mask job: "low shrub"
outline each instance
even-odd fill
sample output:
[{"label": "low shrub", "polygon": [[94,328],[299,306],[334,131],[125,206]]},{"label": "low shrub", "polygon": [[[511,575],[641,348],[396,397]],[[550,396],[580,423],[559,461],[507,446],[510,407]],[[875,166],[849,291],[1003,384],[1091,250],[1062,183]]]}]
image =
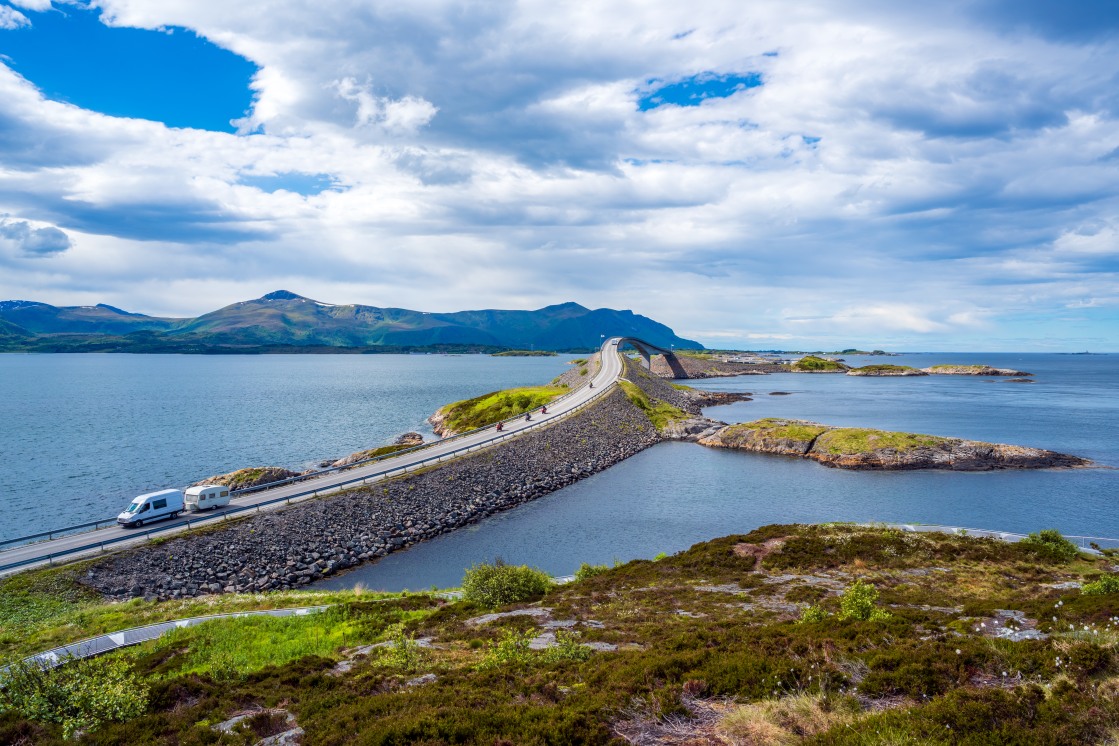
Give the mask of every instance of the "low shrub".
[{"label": "low shrub", "polygon": [[547,662],[570,661],[583,661],[590,657],[592,650],[580,643],[578,633],[565,630],[561,630],[556,632],[556,645],[542,652],[541,659]]},{"label": "low shrub", "polygon": [[528,646],[536,635],[534,630],[519,631],[506,628],[499,639],[493,642],[487,650],[483,659],[477,666],[478,670],[486,670],[499,667],[528,665],[538,655]]},{"label": "low shrub", "polygon": [[1069,562],[1077,558],[1080,552],[1079,548],[1069,540],[1065,539],[1057,529],[1046,529],[1041,531],[1029,534],[1026,538],[1018,542],[1019,546],[1026,547],[1047,559],[1057,562]]},{"label": "low shrub", "polygon": [[1091,596],[1119,593],[1119,574],[1105,575],[1096,580],[1084,584],[1081,590],[1081,594]]},{"label": "low shrub", "polygon": [[805,609],[801,616],[799,621],[805,623],[812,623],[824,621],[832,615],[820,606],[816,604]]},{"label": "low shrub", "polygon": [[492,608],[507,604],[530,600],[544,594],[552,585],[551,579],[545,572],[523,565],[517,566],[505,564],[499,560],[492,564],[481,563],[473,566],[466,571],[462,586],[465,599]]},{"label": "low shrub", "polygon": [[582,563],[575,574],[575,580],[580,581],[585,580],[607,572],[610,568],[606,565],[593,565],[586,563]]},{"label": "low shrub", "polygon": [[18,662],[9,667],[0,690],[0,712],[13,712],[29,720],[60,725],[65,738],[70,739],[81,732],[95,730],[105,722],[130,720],[144,713],[149,699],[149,688],[137,677],[128,660],[120,657],[109,656],[75,660],[54,668],[44,668],[38,665]]},{"label": "low shrub", "polygon": [[840,620],[873,621],[883,621],[890,618],[890,614],[876,606],[879,594],[878,590],[872,585],[860,579],[846,589],[840,599],[840,611],[838,616]]}]

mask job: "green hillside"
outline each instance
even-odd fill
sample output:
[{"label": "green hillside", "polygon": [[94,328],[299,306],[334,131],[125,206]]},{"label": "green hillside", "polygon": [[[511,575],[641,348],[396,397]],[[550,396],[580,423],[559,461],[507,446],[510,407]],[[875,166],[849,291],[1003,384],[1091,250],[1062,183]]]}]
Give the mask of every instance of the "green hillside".
[{"label": "green hillside", "polygon": [[[429,313],[406,309],[324,303],[282,290],[252,300],[239,302],[192,319],[168,319],[129,313],[106,305],[86,307],[58,307],[27,301],[0,301],[0,321],[17,326],[17,331],[0,326],[0,349],[46,351],[115,350],[137,352],[162,351],[282,351],[276,348],[404,349],[447,348],[491,351],[501,349],[570,350],[598,348],[603,336],[632,335],[665,347],[702,349],[698,343],[678,337],[669,327],[628,310],[588,309],[576,303],[565,303],[534,310],[482,310],[447,313]],[[18,334],[23,329],[33,337]]]}]

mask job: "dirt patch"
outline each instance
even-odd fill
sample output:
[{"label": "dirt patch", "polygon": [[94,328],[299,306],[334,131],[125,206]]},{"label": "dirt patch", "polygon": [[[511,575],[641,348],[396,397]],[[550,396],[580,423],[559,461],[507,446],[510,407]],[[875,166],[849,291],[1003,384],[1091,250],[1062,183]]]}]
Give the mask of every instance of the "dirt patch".
[{"label": "dirt patch", "polygon": [[759,564],[762,559],[773,552],[778,550],[784,545],[785,541],[784,537],[770,539],[760,544],[740,543],[734,545],[733,550],[735,555],[743,558],[751,556],[755,558]]}]

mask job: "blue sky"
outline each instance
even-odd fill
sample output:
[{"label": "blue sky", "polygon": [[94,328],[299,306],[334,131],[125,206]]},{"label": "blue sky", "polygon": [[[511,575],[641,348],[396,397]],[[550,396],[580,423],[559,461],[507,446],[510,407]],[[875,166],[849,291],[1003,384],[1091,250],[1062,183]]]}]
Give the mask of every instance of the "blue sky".
[{"label": "blue sky", "polygon": [[569,4],[519,0],[476,7],[446,2],[142,0],[0,0],[0,296],[72,305],[102,302],[149,314],[192,315],[283,287],[323,300],[442,311],[486,307],[528,308],[566,301],[637,310],[713,347],[869,347],[915,350],[1119,350],[1119,8],[1102,0],[1060,6],[1046,0],[953,0],[920,6],[881,0],[756,1],[744,7],[719,1]]}]

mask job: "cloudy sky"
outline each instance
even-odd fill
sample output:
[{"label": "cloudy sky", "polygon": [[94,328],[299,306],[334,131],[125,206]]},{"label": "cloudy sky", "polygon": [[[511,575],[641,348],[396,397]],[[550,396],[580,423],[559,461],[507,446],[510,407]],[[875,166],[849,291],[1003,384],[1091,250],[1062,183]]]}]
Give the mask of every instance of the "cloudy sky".
[{"label": "cloudy sky", "polygon": [[1119,7],[1111,0],[944,0],[924,4],[886,0],[616,1],[495,0],[483,2],[324,0],[0,0],[0,297],[74,305],[102,302],[149,314],[191,316],[282,287],[324,301],[447,311],[485,307],[530,308],[571,300],[593,307],[632,308],[710,346],[757,348],[867,345],[908,350],[1119,350]]}]

